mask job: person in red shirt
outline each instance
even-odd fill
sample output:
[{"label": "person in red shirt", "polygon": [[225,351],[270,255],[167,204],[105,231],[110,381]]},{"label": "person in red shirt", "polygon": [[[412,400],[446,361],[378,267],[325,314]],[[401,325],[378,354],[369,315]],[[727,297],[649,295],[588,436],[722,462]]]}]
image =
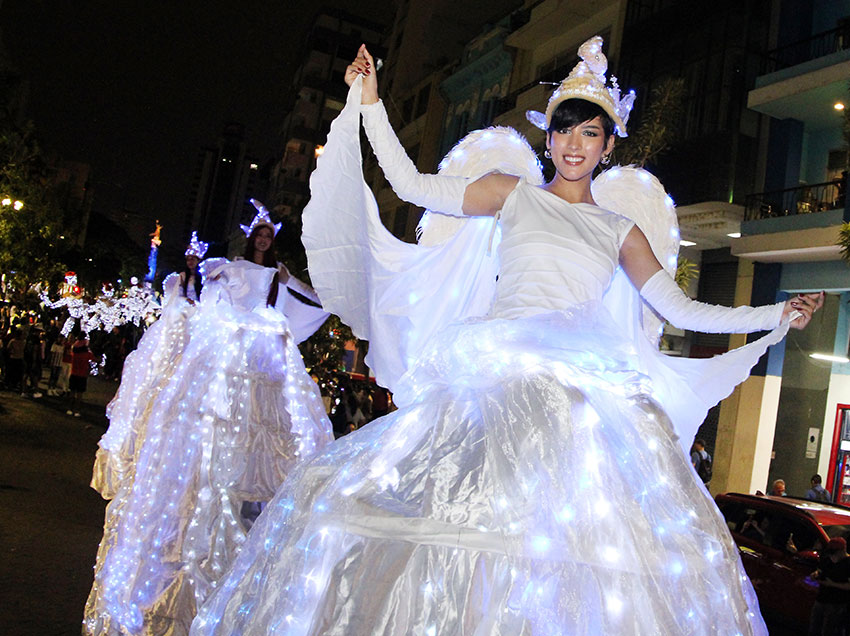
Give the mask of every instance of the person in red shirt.
[{"label": "person in red shirt", "polygon": [[72,354],[71,371],[69,380],[70,400],[69,407],[66,414],[76,417],[80,417],[80,406],[82,402],[82,396],[85,392],[87,387],[87,379],[90,373],[90,363],[94,358],[88,347],[88,340],[84,339],[78,339],[74,344],[72,348]]}]

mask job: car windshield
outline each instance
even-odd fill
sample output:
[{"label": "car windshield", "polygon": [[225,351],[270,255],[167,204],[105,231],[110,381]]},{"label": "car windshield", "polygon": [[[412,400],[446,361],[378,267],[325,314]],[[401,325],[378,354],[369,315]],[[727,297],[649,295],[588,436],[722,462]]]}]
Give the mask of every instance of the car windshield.
[{"label": "car windshield", "polygon": [[850,538],[850,525],[820,525],[823,529],[830,538],[842,537],[845,538]]}]

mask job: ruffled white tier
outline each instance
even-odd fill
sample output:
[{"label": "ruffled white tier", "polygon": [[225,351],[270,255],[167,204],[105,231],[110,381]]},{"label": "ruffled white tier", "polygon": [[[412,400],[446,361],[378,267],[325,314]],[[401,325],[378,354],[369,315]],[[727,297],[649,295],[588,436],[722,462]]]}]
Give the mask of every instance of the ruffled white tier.
[{"label": "ruffled white tier", "polygon": [[242,513],[246,502],[268,502],[297,459],[315,452],[334,439],[316,385],[307,374],[284,316],[270,308],[239,312],[224,302],[203,304],[192,322],[192,339],[174,373],[151,408],[150,422],[131,477],[122,481],[107,511],[103,541],[100,545],[93,587],[85,609],[84,634],[114,634],[177,635],[187,633],[197,605],[227,568],[246,534],[248,524]]},{"label": "ruffled white tier", "polygon": [[258,520],[227,577],[200,610],[192,635],[545,636],[584,634],[766,634],[755,597],[725,523],[680,448],[666,415],[650,396],[646,377],[636,372],[634,353],[607,324],[599,307],[586,306],[569,315],[551,314],[516,320],[474,320],[448,329],[402,381],[409,405],[339,441],[314,458],[299,465]]},{"label": "ruffled white tier", "polygon": [[117,393],[107,406],[106,415],[110,422],[109,428],[99,442],[90,486],[98,491],[105,499],[113,499],[121,481],[131,473],[137,451],[144,437],[150,412],[159,392],[167,383],[177,366],[188,341],[187,323],[196,309],[182,298],[174,298],[163,312],[161,318],[148,328],[135,350],[128,355],[123,368],[121,380]]}]

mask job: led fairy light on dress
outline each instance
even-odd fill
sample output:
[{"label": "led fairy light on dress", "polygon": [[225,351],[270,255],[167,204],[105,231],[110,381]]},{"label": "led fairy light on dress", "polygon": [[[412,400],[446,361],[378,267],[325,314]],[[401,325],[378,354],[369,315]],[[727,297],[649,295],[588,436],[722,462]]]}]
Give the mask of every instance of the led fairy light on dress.
[{"label": "led fairy light on dress", "polygon": [[194,256],[201,260],[203,259],[209,247],[209,243],[200,241],[197,234],[197,231],[193,231],[191,237],[190,241],[186,250],[183,256]]},{"label": "led fairy light on dress", "polygon": [[281,227],[281,223],[273,224],[268,210],[263,203],[255,199],[251,198],[249,200],[253,206],[257,209],[257,213],[249,226],[240,224],[240,228],[242,229],[246,236],[250,236],[253,231],[259,226],[264,225],[270,227],[276,236]]},{"label": "led fairy light on dress", "polygon": [[545,114],[537,111],[527,111],[526,116],[531,123],[544,131],[548,130],[554,111],[562,101],[575,98],[585,100],[601,106],[615,123],[617,134],[621,137],[627,137],[626,127],[635,97],[634,90],[622,97],[616,77],[611,76],[611,85],[608,87],[605,74],[608,69],[607,57],[602,52],[603,39],[599,36],[595,36],[582,44],[578,51],[581,60],[555,90],[549,100]]}]

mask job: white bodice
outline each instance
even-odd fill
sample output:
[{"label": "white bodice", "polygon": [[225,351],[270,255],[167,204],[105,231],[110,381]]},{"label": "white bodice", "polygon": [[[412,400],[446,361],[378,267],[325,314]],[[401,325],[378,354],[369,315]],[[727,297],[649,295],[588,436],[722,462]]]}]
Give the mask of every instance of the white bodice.
[{"label": "white bodice", "polygon": [[507,199],[501,213],[502,240],[499,246],[500,270],[495,301],[489,316],[500,318],[515,318],[553,311],[562,311],[586,302],[601,300],[617,268],[620,246],[634,223],[624,217],[591,204],[571,204],[545,190],[521,181]]},{"label": "white bodice", "polygon": [[[277,270],[273,268],[265,267],[246,260],[236,260],[234,261],[225,261],[220,265],[207,271],[207,278],[202,295],[202,300],[223,301],[228,303],[235,309],[243,311],[251,311],[265,306],[268,296],[272,279]],[[215,298],[211,297],[215,290]]]}]

